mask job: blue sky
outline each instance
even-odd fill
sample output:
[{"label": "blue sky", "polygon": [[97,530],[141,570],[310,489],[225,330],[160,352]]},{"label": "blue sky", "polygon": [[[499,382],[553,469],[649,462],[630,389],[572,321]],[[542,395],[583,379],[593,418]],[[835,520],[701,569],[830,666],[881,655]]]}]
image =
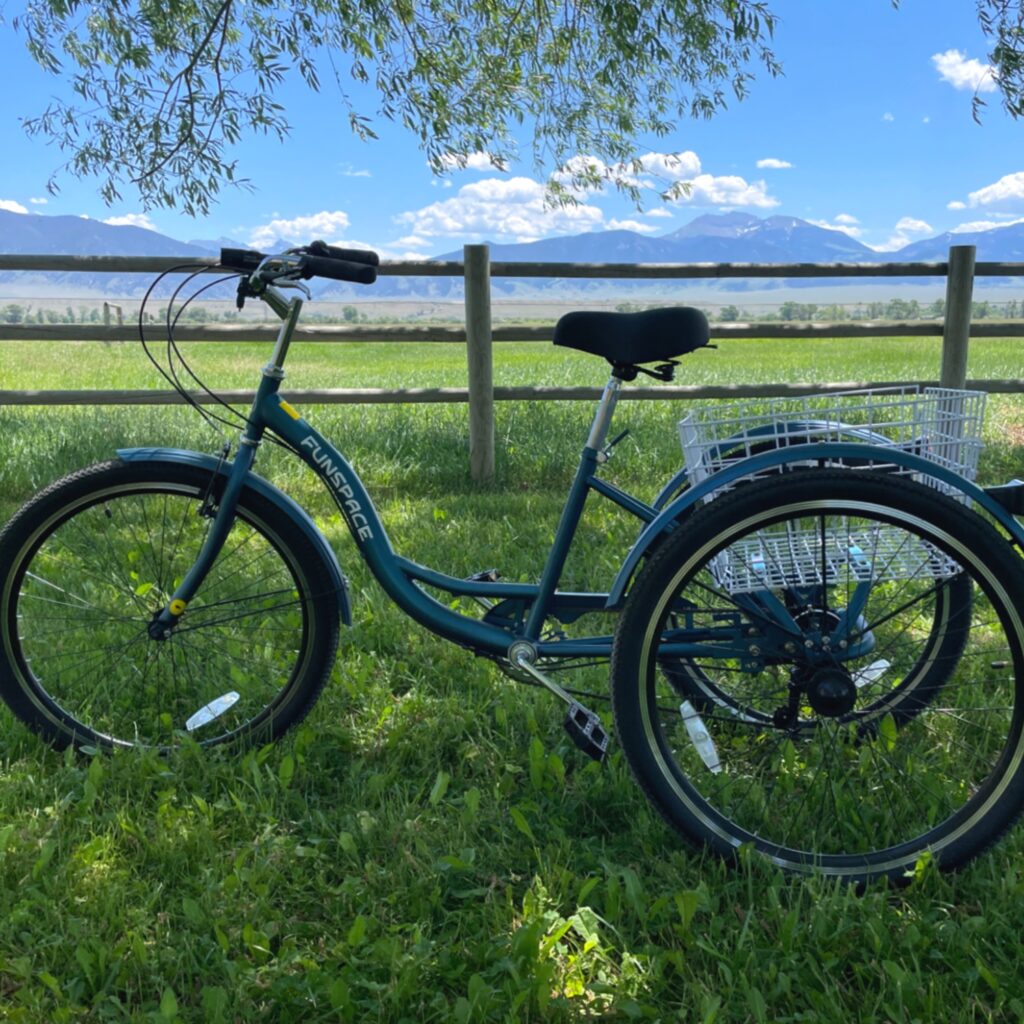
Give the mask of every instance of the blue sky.
[{"label": "blue sky", "polygon": [[[781,19],[774,46],[785,76],[757,78],[749,97],[708,122],[682,122],[670,137],[644,140],[638,151],[649,173],[693,182],[689,198],[671,205],[653,201],[642,213],[617,193],[588,194],[575,209],[545,210],[541,181],[555,169],[519,164],[499,173],[477,154],[466,168],[435,178],[410,133],[377,118],[378,142],[360,142],[348,132],[340,102],[329,88],[317,96],[296,83],[281,95],[294,129],[287,143],[261,138],[245,139],[234,152],[257,191],[227,190],[210,216],[198,222],[166,209],[145,212],[133,197],[107,209],[96,192],[97,183],[61,176],[58,196],[47,196],[46,181],[62,161],[60,152],[24,135],[18,117],[37,114],[60,86],[27,58],[23,37],[0,25],[0,85],[6,98],[0,118],[0,207],[33,213],[86,215],[97,219],[140,224],[181,239],[227,236],[256,246],[278,236],[368,245],[391,257],[430,256],[480,240],[515,241],[618,227],[663,235],[703,214],[739,209],[759,216],[790,215],[846,231],[873,248],[889,249],[946,231],[1007,223],[1024,217],[1024,127],[1004,114],[984,70],[985,44],[970,0],[904,0],[896,11],[887,0],[774,0],[771,6]],[[980,127],[971,118],[971,99],[979,83],[988,106]]]}]

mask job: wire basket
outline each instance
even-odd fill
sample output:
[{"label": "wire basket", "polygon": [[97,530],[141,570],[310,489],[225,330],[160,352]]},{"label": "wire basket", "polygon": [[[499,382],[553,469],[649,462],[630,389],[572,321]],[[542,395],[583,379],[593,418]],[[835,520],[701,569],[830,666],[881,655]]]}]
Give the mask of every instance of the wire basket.
[{"label": "wire basket", "polygon": [[[877,460],[838,459],[828,464],[836,467],[871,468],[912,475],[944,491],[956,493],[956,489],[931,477],[898,467],[886,459],[886,450],[911,453],[973,482],[976,473],[986,397],[985,392],[914,386],[903,386],[784,398],[700,406],[678,424],[686,464],[692,484],[745,459],[779,448],[813,442],[840,442],[868,444],[879,449]],[[801,464],[797,460],[786,464],[786,468]],[[785,471],[776,466],[767,473]]]},{"label": "wire basket", "polygon": [[809,525],[801,527],[786,522],[745,537],[713,557],[709,565],[716,582],[733,595],[781,589],[802,590],[825,586],[853,586],[924,578],[938,580],[951,578],[962,570],[953,558],[919,537],[908,543],[908,535],[898,528],[883,524],[857,525],[842,521],[822,533]]},{"label": "wire basket", "polygon": [[[691,485],[755,455],[800,444],[827,442],[865,443],[878,451],[875,459],[838,457],[824,464],[836,468],[883,470],[909,476],[963,500],[962,492],[926,473],[909,470],[888,460],[887,453],[899,451],[913,454],[971,481],[976,475],[986,394],[974,391],[903,386],[778,399],[709,405],[696,409],[678,424]],[[923,540],[908,548],[905,533],[894,527],[878,524],[857,530],[842,520],[823,537],[818,530],[785,525],[764,529],[714,557],[711,567],[717,582],[733,594],[785,587],[830,586],[843,580],[865,582],[921,578],[946,579],[960,571],[956,563]],[[758,477],[783,472],[798,466],[821,466],[821,460],[794,461],[757,473]],[[736,483],[715,490],[703,500],[709,501]]]}]

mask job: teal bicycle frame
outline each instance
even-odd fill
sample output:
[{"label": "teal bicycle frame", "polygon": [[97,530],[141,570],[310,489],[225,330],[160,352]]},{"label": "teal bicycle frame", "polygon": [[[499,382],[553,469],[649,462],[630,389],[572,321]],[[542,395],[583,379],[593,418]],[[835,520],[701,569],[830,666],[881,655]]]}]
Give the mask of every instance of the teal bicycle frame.
[{"label": "teal bicycle frame", "polygon": [[[533,659],[604,658],[611,652],[611,635],[576,638],[544,638],[545,623],[551,618],[567,624],[590,612],[618,612],[631,579],[642,561],[665,532],[676,528],[688,511],[718,489],[757,472],[795,462],[878,458],[877,449],[862,441],[815,443],[767,451],[724,469],[670,499],[688,481],[680,472],[663,490],[654,504],[647,504],[599,478],[598,469],[608,456],[604,445],[622,382],[613,375],[601,398],[539,582],[534,584],[455,578],[402,557],[393,548],[368,492],[345,456],[278,393],[284,378],[283,366],[303,302],[298,298],[288,301],[270,286],[262,296],[283,320],[272,358],[264,370],[235,459],[221,467],[207,455],[152,448],[121,452],[121,458],[199,462],[217,467],[225,481],[209,533],[194,565],[150,627],[151,634],[171,631],[200,587],[231,529],[242,488],[257,482],[286,502],[298,528],[312,537],[325,555],[331,550],[304,512],[251,472],[256,452],[267,429],[288,443],[330,491],[364,560],[389,597],[408,615],[435,634],[487,656],[514,662],[513,646],[527,644]],[[558,591],[558,584],[590,491],[609,499],[645,524],[607,594]],[[974,484],[912,453],[889,449],[884,461],[953,486],[999,521],[1018,545],[1024,546],[1024,531],[1006,509]],[[673,642],[661,645],[663,655],[741,657],[746,647],[739,621],[687,638],[685,627],[674,631]],[[460,614],[426,593],[424,585],[459,596],[499,602],[482,619]],[[780,642],[798,632],[784,609],[773,609],[759,618],[771,617]],[[331,552],[337,585],[344,589],[344,579]],[[348,619],[347,595],[342,591],[342,613]],[[837,628],[849,628],[845,618]]]}]

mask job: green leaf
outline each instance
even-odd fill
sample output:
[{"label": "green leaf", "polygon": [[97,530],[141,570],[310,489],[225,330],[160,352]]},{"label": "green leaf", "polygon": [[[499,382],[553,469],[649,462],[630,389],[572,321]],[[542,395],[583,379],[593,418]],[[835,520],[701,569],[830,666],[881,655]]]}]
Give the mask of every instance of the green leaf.
[{"label": "green leaf", "polygon": [[349,946],[358,946],[362,944],[365,938],[367,930],[367,921],[366,917],[360,914],[355,919],[348,932],[346,940]]},{"label": "green leaf", "polygon": [[536,843],[536,839],[522,811],[516,807],[510,807],[509,814],[514,824],[519,831],[534,843]]},{"label": "green leaf", "polygon": [[328,990],[328,995],[332,1008],[336,1010],[345,1010],[350,1004],[350,999],[349,988],[345,980],[339,977],[332,982]]},{"label": "green leaf", "polygon": [[896,745],[898,733],[898,727],[891,712],[883,716],[879,723],[878,727],[880,740],[886,751],[892,751]]},{"label": "green leaf", "polygon": [[206,985],[202,987],[200,1000],[205,1020],[214,1024],[225,1019],[229,1004],[229,997],[227,992],[223,987],[215,985]]},{"label": "green leaf", "polygon": [[1001,987],[998,980],[991,970],[979,959],[975,959],[975,966],[979,975],[996,995],[1000,995]]},{"label": "green leaf", "polygon": [[192,924],[197,925],[201,924],[206,920],[205,915],[198,902],[189,897],[182,898],[182,908],[185,918]]},{"label": "green leaf", "polygon": [[447,772],[440,770],[437,774],[428,798],[430,805],[435,806],[444,798],[448,788],[450,777]]},{"label": "green leaf", "polygon": [[59,998],[63,998],[61,987],[56,978],[51,974],[45,971],[41,971],[38,975],[39,980],[45,985]]},{"label": "green leaf", "polygon": [[676,894],[674,898],[676,906],[682,922],[682,927],[684,931],[688,931],[699,904],[699,893],[695,890],[685,890]]},{"label": "green leaf", "polygon": [[178,1002],[172,988],[168,987],[164,989],[159,1006],[159,1011],[162,1018],[170,1020],[176,1017],[178,1013]]}]

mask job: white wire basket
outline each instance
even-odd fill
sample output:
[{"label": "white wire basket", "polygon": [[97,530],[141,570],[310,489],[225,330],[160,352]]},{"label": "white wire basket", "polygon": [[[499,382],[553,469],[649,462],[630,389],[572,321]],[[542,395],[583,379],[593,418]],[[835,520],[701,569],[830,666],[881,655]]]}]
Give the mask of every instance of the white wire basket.
[{"label": "white wire basket", "polygon": [[717,583],[732,595],[782,589],[808,588],[825,586],[843,587],[847,593],[856,585],[926,578],[934,580],[950,579],[962,570],[954,559],[927,542],[915,537],[910,543],[908,535],[897,527],[874,523],[867,525],[839,519],[823,533],[810,525],[796,525],[786,522],[744,537],[710,560],[710,570]]},{"label": "white wire basket", "polygon": [[[812,442],[840,442],[868,444],[878,449],[878,459],[855,464],[860,468],[883,468],[891,472],[909,473],[886,459],[887,450],[914,454],[973,482],[979,458],[986,393],[975,391],[913,386],[901,386],[805,396],[699,406],[679,423],[680,438],[692,485],[749,457],[776,449]],[[956,490],[923,474],[912,474],[945,491]],[[834,466],[852,466],[851,461],[836,459]],[[766,472],[782,472],[782,466]],[[797,459],[786,467],[801,464]]]},{"label": "white wire basket", "polygon": [[[887,455],[895,451],[912,453],[969,481],[976,477],[986,394],[974,391],[906,386],[786,398],[715,404],[697,408],[678,424],[691,485],[753,456],[781,448],[820,442],[864,443],[877,450],[877,458],[855,460],[839,458],[824,464],[836,468],[881,470],[910,476],[962,500],[962,492],[926,473],[911,471],[893,463]],[[823,536],[817,528],[786,525],[765,529],[728,548],[711,562],[717,582],[733,594],[785,587],[830,586],[839,583],[950,577],[960,571],[956,563],[924,541],[907,546],[907,535],[896,527],[874,524],[868,527],[839,520]],[[756,474],[763,477],[801,466],[821,466],[821,460],[793,461]],[[704,499],[708,502],[734,484],[714,491]]]}]

